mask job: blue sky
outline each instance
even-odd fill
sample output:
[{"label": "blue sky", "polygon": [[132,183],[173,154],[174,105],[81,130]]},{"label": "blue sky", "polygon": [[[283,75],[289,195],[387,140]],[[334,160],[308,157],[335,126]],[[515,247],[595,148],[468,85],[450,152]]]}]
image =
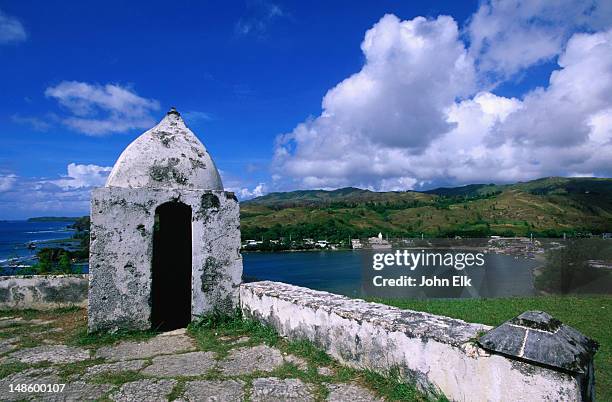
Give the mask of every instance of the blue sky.
[{"label": "blue sky", "polygon": [[[176,106],[209,150],[223,176],[225,186],[245,198],[269,192],[305,188],[336,188],[350,185],[377,190],[405,190],[479,182],[524,180],[547,175],[611,176],[612,163],[594,153],[611,150],[612,101],[606,94],[612,85],[610,6],[596,2],[507,2],[347,2],[178,2],[0,2],[0,139],[0,219],[53,214],[73,215],[87,213],[90,188],[100,185],[122,150],[136,137],[159,120],[170,106]],[[589,74],[598,76],[598,84],[579,81]]]}]

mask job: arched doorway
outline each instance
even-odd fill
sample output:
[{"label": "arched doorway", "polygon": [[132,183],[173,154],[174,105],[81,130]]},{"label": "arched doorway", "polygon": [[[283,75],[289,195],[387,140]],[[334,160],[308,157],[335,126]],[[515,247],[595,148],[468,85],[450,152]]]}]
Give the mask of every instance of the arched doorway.
[{"label": "arched doorway", "polygon": [[191,320],[191,290],[192,256],[191,207],[179,202],[170,202],[160,205],[155,212],[155,219],[153,245],[152,284],[152,313],[151,318],[152,328],[162,330],[171,330],[185,327]]}]

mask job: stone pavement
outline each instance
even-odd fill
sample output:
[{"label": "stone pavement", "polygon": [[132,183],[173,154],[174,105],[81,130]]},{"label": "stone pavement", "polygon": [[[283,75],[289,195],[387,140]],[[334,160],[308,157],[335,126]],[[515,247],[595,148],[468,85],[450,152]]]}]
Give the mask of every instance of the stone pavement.
[{"label": "stone pavement", "polygon": [[[333,401],[370,402],[383,400],[365,387],[353,382],[335,382],[335,368],[315,365],[303,358],[283,352],[278,348],[256,343],[246,336],[220,340],[231,347],[223,352],[201,350],[197,341],[185,329],[161,334],[142,341],[124,340],[108,346],[75,346],[65,334],[75,329],[74,323],[63,329],[64,320],[44,320],[15,316],[0,318],[0,400],[71,401],[105,400],[118,401],[164,401],[168,400],[187,401]],[[39,392],[41,386],[52,388],[54,384],[64,384],[62,392]],[[315,383],[309,381],[307,373],[326,380]]]}]

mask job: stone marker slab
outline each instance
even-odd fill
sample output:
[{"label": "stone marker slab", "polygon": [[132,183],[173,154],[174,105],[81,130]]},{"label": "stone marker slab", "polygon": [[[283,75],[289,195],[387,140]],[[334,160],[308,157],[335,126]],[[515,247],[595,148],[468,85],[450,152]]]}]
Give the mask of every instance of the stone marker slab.
[{"label": "stone marker slab", "polygon": [[183,354],[158,356],[154,358],[151,365],[142,371],[145,374],[156,376],[196,376],[204,374],[214,367],[216,363],[214,352],[192,352]]},{"label": "stone marker slab", "polygon": [[233,342],[232,343],[236,344],[249,342],[250,341],[250,337],[246,336],[243,336],[231,341]]},{"label": "stone marker slab", "polygon": [[329,394],[326,400],[328,402],[344,402],[348,401],[355,402],[384,402],[384,399],[375,396],[370,390],[355,384],[332,384],[328,386]]},{"label": "stone marker slab", "polygon": [[317,373],[322,376],[333,376],[335,371],[328,367],[318,367],[317,369]]},{"label": "stone marker slab", "polygon": [[99,348],[95,357],[102,358],[113,361],[125,360],[142,359],[159,355],[170,354],[192,351],[196,349],[193,339],[185,335],[179,335],[169,336],[159,335],[149,340],[140,342],[129,341],[123,342],[116,345]]},{"label": "stone marker slab", "polygon": [[30,333],[30,335],[37,336],[42,336],[51,334],[55,333],[59,333],[65,331],[61,328],[57,327],[54,327],[40,331]]},{"label": "stone marker slab", "polygon": [[154,380],[148,379],[136,381],[127,383],[122,385],[120,389],[115,393],[111,394],[110,399],[117,402],[139,402],[144,401],[149,402],[166,401],[168,400],[167,395],[170,394],[177,382],[176,380],[166,379]]},{"label": "stone marker slab", "polygon": [[112,373],[128,371],[138,371],[144,367],[148,363],[144,360],[130,360],[126,361],[121,361],[114,363],[101,364],[93,366],[87,368],[86,372],[83,378],[88,379],[93,377],[99,374],[106,373]]},{"label": "stone marker slab", "polygon": [[174,330],[161,333],[159,336],[170,336],[183,335],[187,335],[187,329],[185,328],[179,328]]},{"label": "stone marker slab", "polygon": [[278,367],[282,366],[284,362],[283,356],[279,350],[265,345],[260,345],[252,347],[244,347],[235,349],[231,351],[228,357],[219,364],[221,371],[226,375],[235,375],[248,374],[257,371],[271,371]]},{"label": "stone marker slab", "polygon": [[265,378],[258,378],[253,380],[252,395],[251,400],[254,402],[307,402],[314,401],[313,391],[311,386],[307,385],[298,379],[281,379],[274,377],[269,377]]},{"label": "stone marker slab", "polygon": [[0,354],[4,354],[14,350],[17,349],[17,345],[10,343],[5,343],[1,345],[0,346]]},{"label": "stone marker slab", "polygon": [[190,381],[185,384],[185,391],[182,398],[187,401],[200,402],[241,402],[244,398],[244,383],[241,381],[232,380],[220,381]]},{"label": "stone marker slab", "polygon": [[250,341],[250,337],[246,336],[243,336],[236,338],[233,336],[222,336],[217,339],[224,342],[228,342],[233,344],[244,343]]},{"label": "stone marker slab", "polygon": [[8,328],[14,326],[22,325],[26,322],[20,317],[15,317],[17,318],[11,318],[0,320],[0,328]]},{"label": "stone marker slab", "polygon": [[56,322],[55,320],[50,320],[36,319],[32,319],[24,322],[25,324],[36,325],[41,326],[48,325],[52,324]]},{"label": "stone marker slab", "polygon": [[73,363],[90,359],[90,352],[85,349],[63,345],[44,345],[20,350],[12,353],[8,356],[10,361],[18,361],[24,363],[32,364],[44,362],[55,364]]},{"label": "stone marker slab", "polygon": [[308,364],[306,360],[300,357],[293,355],[288,355],[284,357],[285,362],[293,364],[300,370],[307,370],[308,366]]},{"label": "stone marker slab", "polygon": [[0,354],[3,354],[11,351],[17,348],[17,345],[14,345],[21,339],[18,337],[15,337],[11,338],[3,339],[0,343]]}]

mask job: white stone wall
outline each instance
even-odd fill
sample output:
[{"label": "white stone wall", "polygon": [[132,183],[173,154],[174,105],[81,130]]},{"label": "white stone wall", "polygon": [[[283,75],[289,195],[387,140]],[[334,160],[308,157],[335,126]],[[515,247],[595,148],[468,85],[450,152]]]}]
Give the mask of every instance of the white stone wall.
[{"label": "white stone wall", "polygon": [[87,305],[88,275],[33,275],[31,276],[0,276],[0,309],[34,309],[43,310],[73,306],[79,306],[83,307]]},{"label": "white stone wall", "polygon": [[192,213],[192,318],[216,309],[228,312],[238,306],[238,295],[242,272],[242,260],[240,255],[239,206],[233,193],[221,191],[179,189],[158,189],[105,187],[92,191],[91,216],[90,272],[89,299],[89,330],[150,329],[150,315],[151,273],[153,250],[153,234],[155,210],[159,205],[172,201],[179,201],[191,207]]},{"label": "white stone wall", "polygon": [[294,339],[308,339],[345,364],[358,368],[367,368],[382,372],[398,366],[407,379],[417,383],[421,389],[442,391],[450,400],[461,401],[581,401],[580,382],[570,375],[535,365],[488,353],[473,342],[482,331],[488,331],[490,327],[426,313],[400,309],[276,282],[263,281],[240,285],[240,306],[244,314],[274,326],[281,335]]}]

